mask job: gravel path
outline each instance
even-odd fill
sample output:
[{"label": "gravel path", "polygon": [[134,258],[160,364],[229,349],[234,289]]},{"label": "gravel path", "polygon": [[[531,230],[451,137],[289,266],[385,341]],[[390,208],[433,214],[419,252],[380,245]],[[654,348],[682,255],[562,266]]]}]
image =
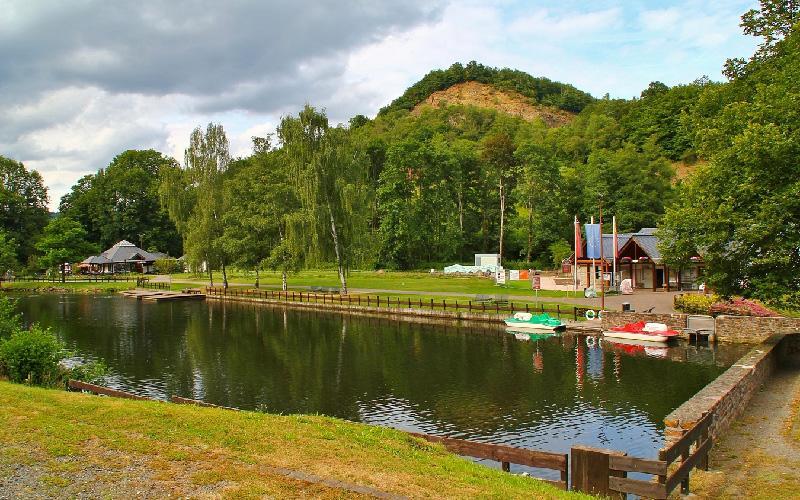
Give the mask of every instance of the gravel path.
[{"label": "gravel path", "polygon": [[800,444],[792,435],[796,436],[800,426],[796,408],[800,395],[800,369],[786,369],[777,372],[753,398],[745,412],[713,448],[709,472],[698,472],[692,475],[692,490],[700,498],[800,498]]}]

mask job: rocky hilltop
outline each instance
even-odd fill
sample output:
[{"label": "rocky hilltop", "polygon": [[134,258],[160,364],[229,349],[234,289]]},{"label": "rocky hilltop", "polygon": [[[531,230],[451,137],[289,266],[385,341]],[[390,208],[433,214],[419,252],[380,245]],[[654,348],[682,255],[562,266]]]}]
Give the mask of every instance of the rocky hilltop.
[{"label": "rocky hilltop", "polygon": [[434,92],[411,110],[412,114],[417,115],[426,107],[436,107],[444,105],[468,105],[477,107],[494,109],[500,112],[519,117],[529,121],[540,119],[549,127],[557,127],[568,123],[574,118],[573,114],[555,107],[532,103],[530,99],[517,92],[497,89],[494,85],[472,81],[456,84],[446,89]]}]

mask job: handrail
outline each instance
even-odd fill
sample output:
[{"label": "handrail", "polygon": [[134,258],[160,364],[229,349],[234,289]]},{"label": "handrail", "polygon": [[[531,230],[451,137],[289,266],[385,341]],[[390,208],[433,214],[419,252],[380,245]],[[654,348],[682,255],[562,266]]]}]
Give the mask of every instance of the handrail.
[{"label": "handrail", "polygon": [[449,451],[461,455],[470,456],[475,458],[492,460],[500,462],[503,471],[509,471],[511,463],[530,467],[556,470],[560,472],[561,481],[542,480],[566,490],[568,483],[568,455],[493,444],[475,442],[452,438],[416,433],[410,433],[410,435],[431,442],[441,444]]},{"label": "handrail", "polygon": [[[659,460],[648,460],[635,457],[621,456],[609,456],[609,471],[623,472],[623,477],[608,475],[608,485],[610,489],[618,492],[634,494],[649,498],[666,499],[677,486],[681,484],[682,493],[687,494],[689,490],[689,475],[696,466],[707,470],[708,454],[713,443],[709,430],[714,418],[713,413],[708,413],[683,434],[677,441],[659,451]],[[624,476],[628,472],[646,473],[658,476],[658,482],[631,479]],[[682,457],[677,467],[671,467],[678,457]]]}]

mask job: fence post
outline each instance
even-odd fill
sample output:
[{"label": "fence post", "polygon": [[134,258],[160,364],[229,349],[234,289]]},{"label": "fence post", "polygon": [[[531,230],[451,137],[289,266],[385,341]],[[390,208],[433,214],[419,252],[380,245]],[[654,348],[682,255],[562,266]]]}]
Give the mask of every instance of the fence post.
[{"label": "fence post", "polygon": [[430,299],[430,307],[432,311],[434,308],[434,299]]},{"label": "fence post", "polygon": [[575,446],[571,448],[570,467],[570,474],[572,485],[572,490],[609,498],[617,498],[624,499],[626,494],[609,489],[609,476],[626,477],[626,473],[622,471],[614,471],[609,468],[609,457],[613,455],[624,456],[625,453],[613,450],[601,449],[584,446]]}]

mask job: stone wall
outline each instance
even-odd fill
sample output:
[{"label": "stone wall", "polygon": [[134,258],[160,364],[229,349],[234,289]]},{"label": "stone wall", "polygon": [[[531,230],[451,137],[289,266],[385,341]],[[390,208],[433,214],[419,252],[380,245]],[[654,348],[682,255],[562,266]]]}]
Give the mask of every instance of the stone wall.
[{"label": "stone wall", "polygon": [[[774,334],[783,334],[800,333],[800,318],[768,317],[738,316],[728,316],[722,315],[715,318],[716,332],[716,340],[720,342],[743,343],[757,344],[764,341]],[[613,327],[640,321],[664,323],[671,329],[680,331],[687,326],[688,314],[665,314],[630,312],[608,311],[603,312],[602,329],[607,330]]]},{"label": "stone wall", "polygon": [[457,324],[468,322],[491,325],[498,328],[504,328],[503,319],[509,316],[509,312],[501,313],[482,313],[462,311],[451,311],[390,307],[372,307],[343,304],[326,304],[315,302],[308,303],[295,301],[287,301],[275,299],[267,299],[245,296],[223,295],[214,295],[208,294],[205,299],[229,302],[260,303],[266,306],[324,311],[338,312],[356,315],[387,318],[399,320],[424,323]]},{"label": "stone wall", "polygon": [[800,333],[800,318],[766,317],[732,316],[721,315],[716,318],[716,330],[717,340],[721,342],[752,343],[762,342],[774,334],[783,333],[783,334]]},{"label": "stone wall", "polygon": [[641,321],[646,322],[651,322],[664,323],[671,329],[680,331],[687,327],[687,314],[670,314],[627,312],[609,311],[604,311],[602,321],[602,328],[604,331],[614,327]]},{"label": "stone wall", "polygon": [[725,431],[736,418],[744,411],[752,396],[772,374],[777,366],[786,361],[792,362],[791,357],[786,358],[787,355],[800,353],[800,335],[792,335],[774,334],[751,350],[720,376],[702,389],[694,396],[664,418],[667,446],[678,439],[686,429],[690,428],[708,412],[714,413],[715,417],[710,430],[711,434],[715,438]]}]

